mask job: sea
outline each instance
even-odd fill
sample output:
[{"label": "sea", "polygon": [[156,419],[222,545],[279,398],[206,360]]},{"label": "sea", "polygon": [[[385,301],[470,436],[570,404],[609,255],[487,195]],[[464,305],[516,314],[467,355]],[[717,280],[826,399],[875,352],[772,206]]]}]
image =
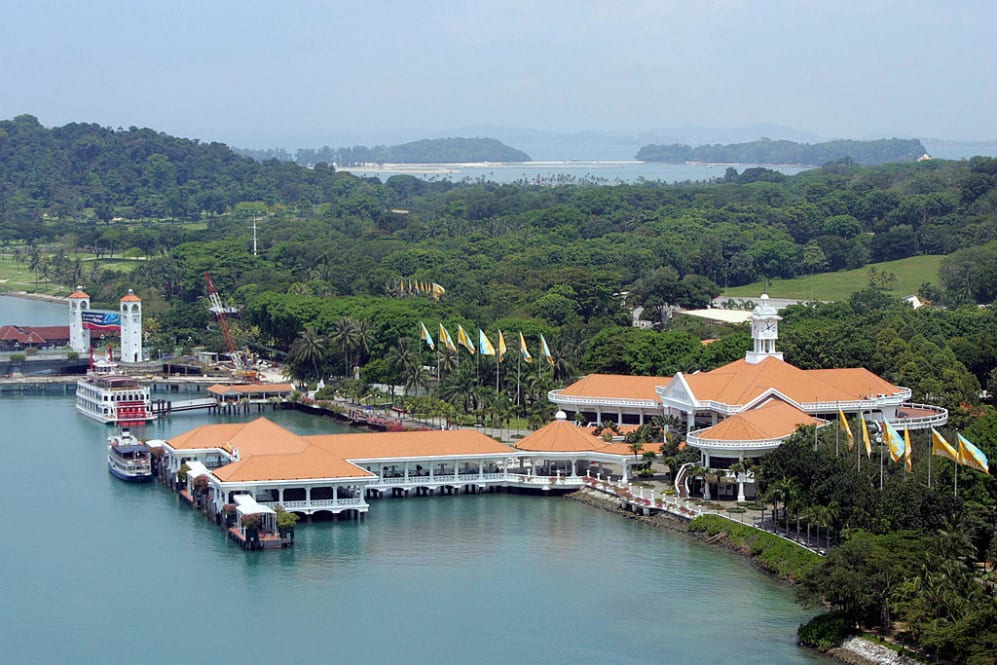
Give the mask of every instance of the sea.
[{"label": "sea", "polygon": [[[247,553],[231,543],[218,528],[159,484],[128,485],[106,472],[105,443],[112,429],[76,414],[71,394],[0,397],[0,466],[5,474],[0,543],[0,659],[6,663],[459,663],[632,664],[645,663],[825,663],[829,661],[797,646],[795,631],[816,612],[796,604],[792,591],[733,554],[560,497],[501,494],[373,500],[366,521],[299,523],[293,549]],[[68,319],[65,306],[0,296],[0,324],[53,325]],[[175,415],[135,430],[141,438],[165,438],[207,423],[243,419],[195,412]],[[284,427],[303,434],[347,432],[343,424],[290,411],[267,414]]]},{"label": "sea", "polygon": [[[554,160],[516,163],[404,164],[387,164],[382,166],[338,167],[357,175],[368,177],[376,176],[383,181],[395,175],[411,175],[431,181],[442,180],[457,182],[494,182],[502,184],[528,184],[541,185],[564,184],[630,184],[644,182],[671,183],[705,181],[724,177],[727,168],[735,168],[739,173],[758,164],[711,164],[703,163],[671,164],[630,160],[591,161],[587,160]],[[795,165],[762,165],[766,168],[793,175],[806,169]]]}]

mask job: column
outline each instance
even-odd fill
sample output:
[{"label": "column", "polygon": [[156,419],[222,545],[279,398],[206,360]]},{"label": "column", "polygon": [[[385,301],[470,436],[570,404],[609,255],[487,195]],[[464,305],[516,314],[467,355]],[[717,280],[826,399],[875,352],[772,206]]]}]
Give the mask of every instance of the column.
[{"label": "column", "polygon": [[409,463],[405,462],[403,470],[405,483],[406,482],[407,483],[409,479]]}]

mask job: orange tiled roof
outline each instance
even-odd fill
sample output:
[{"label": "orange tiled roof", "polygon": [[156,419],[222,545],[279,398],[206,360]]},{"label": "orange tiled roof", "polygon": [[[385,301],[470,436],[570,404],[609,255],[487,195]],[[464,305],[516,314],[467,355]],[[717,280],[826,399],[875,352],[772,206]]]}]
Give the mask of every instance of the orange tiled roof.
[{"label": "orange tiled roof", "polygon": [[141,302],[141,299],[132,292],[130,290],[129,293],[124,296],[120,299],[120,302]]},{"label": "orange tiled roof", "polygon": [[591,374],[558,391],[560,395],[580,397],[589,397],[619,399],[636,399],[657,402],[656,388],[667,385],[671,377],[657,377],[599,374]]},{"label": "orange tiled roof", "polygon": [[214,475],[224,482],[241,482],[275,480],[372,477],[374,474],[323,450],[318,445],[308,445],[299,452],[280,454],[260,454],[244,457],[238,461],[214,470]]},{"label": "orange tiled roof", "polygon": [[[856,399],[854,394],[831,383],[810,371],[805,371],[772,356],[756,364],[750,364],[742,359],[708,372],[684,375],[685,379],[697,400],[709,400],[732,405],[746,404],[773,388],[798,403],[845,401]],[[824,370],[830,372],[839,370]]]},{"label": "orange tiled roof", "polygon": [[393,458],[499,454],[510,452],[510,448],[479,432],[471,430],[459,430],[439,431],[426,431],[336,434],[332,435],[310,435],[304,438],[309,442],[336,456],[346,459],[372,459]]},{"label": "orange tiled roof", "polygon": [[880,394],[891,395],[899,392],[899,388],[865,368],[843,368],[834,369],[807,370],[808,374],[851,395],[851,399],[857,400]]},{"label": "orange tiled roof", "polygon": [[594,452],[633,455],[628,446],[625,453],[617,452],[617,446],[626,444],[608,444],[599,437],[593,436],[588,428],[581,428],[565,420],[555,420],[520,440],[514,447],[519,450],[535,452]]},{"label": "orange tiled roof", "polygon": [[762,441],[782,438],[791,435],[802,425],[810,425],[820,422],[804,412],[779,399],[770,399],[758,407],[749,411],[734,415],[703,431],[696,434],[703,439],[718,441]]},{"label": "orange tiled roof", "polygon": [[253,455],[270,455],[296,453],[303,451],[309,444],[301,437],[262,417],[247,423],[221,424],[204,425],[169,439],[167,444],[175,450],[190,449],[223,448],[227,445],[233,448],[238,448],[240,457],[244,459]]},{"label": "orange tiled roof", "polygon": [[213,384],[207,388],[207,392],[217,396],[232,393],[244,394],[263,393],[292,393],[294,390],[293,385],[285,383],[286,384]]},{"label": "orange tiled roof", "polygon": [[78,299],[89,298],[90,296],[81,290],[77,290],[68,296],[68,298],[73,299]]}]

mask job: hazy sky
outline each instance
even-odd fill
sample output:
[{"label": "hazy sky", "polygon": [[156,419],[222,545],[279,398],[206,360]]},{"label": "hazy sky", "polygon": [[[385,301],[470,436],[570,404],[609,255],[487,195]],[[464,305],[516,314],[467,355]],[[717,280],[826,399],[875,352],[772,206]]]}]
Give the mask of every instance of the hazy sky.
[{"label": "hazy sky", "polygon": [[738,127],[756,123],[776,123],[828,137],[863,138],[894,135],[962,139],[997,139],[997,1],[757,0],[578,0],[492,0],[488,2],[393,0],[129,2],[32,0],[6,3],[0,28],[0,119],[30,112],[48,127],[78,121],[118,127],[145,126],[180,136],[222,141],[243,147],[318,146],[348,135],[372,143],[390,130],[450,132],[471,125],[493,125],[570,132],[584,130],[649,130],[682,126]]}]

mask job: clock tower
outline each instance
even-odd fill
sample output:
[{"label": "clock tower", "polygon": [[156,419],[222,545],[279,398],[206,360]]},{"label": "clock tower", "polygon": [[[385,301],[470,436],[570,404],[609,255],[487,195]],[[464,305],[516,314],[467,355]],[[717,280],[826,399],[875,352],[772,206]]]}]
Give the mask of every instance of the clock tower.
[{"label": "clock tower", "polygon": [[777,313],[776,308],[770,304],[767,294],[763,294],[760,299],[760,303],[752,311],[751,326],[753,345],[753,350],[748,352],[745,359],[748,364],[756,364],[768,357],[773,357],[783,361],[782,353],[776,351],[775,343],[778,337],[778,321],[782,319]]}]

